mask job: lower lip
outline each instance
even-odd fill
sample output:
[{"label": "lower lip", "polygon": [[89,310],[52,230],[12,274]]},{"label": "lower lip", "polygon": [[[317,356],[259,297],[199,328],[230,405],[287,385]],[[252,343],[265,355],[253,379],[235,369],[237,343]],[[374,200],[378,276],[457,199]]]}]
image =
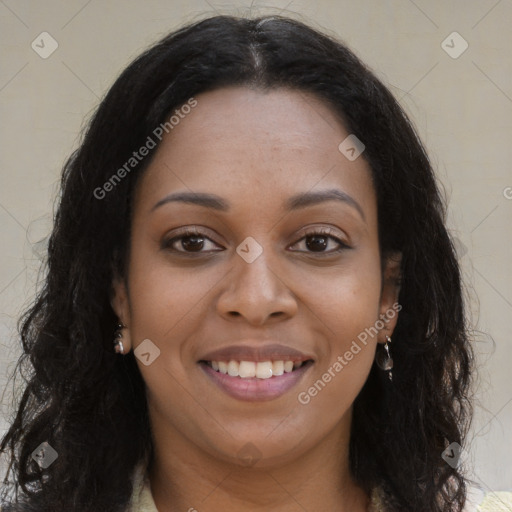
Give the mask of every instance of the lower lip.
[{"label": "lower lip", "polygon": [[207,376],[215,382],[215,384],[232,397],[239,400],[248,401],[266,401],[275,399],[281,396],[295,386],[313,364],[311,361],[293,371],[279,376],[274,376],[267,379],[233,377],[229,375],[218,372],[205,363],[198,363]]}]

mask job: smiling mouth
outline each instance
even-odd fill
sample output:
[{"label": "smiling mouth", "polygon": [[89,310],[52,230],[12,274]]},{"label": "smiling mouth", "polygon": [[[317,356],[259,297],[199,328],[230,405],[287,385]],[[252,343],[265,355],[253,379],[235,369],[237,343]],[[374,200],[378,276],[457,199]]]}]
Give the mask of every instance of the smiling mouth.
[{"label": "smiling mouth", "polygon": [[292,373],[302,367],[313,363],[312,358],[304,361],[274,360],[276,361],[238,361],[234,360],[226,361],[209,361],[201,360],[200,363],[208,366],[218,373],[228,375],[231,377],[237,377],[241,379],[269,379],[273,377],[281,376],[288,373]]}]

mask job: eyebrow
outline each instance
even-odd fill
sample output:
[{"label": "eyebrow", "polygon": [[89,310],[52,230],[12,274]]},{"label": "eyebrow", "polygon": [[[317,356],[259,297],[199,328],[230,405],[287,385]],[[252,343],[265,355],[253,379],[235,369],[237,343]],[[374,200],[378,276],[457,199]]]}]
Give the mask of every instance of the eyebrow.
[{"label": "eyebrow", "polygon": [[[339,201],[352,207],[359,213],[363,220],[366,220],[364,211],[356,200],[346,193],[337,189],[329,189],[318,191],[311,191],[294,195],[287,200],[284,205],[285,211],[289,212],[315,205],[328,201]],[[170,194],[157,202],[153,207],[151,212],[163,205],[173,202],[179,202],[198,205],[211,209],[224,212],[229,211],[230,207],[229,203],[218,195],[208,193],[188,192],[180,192]]]}]

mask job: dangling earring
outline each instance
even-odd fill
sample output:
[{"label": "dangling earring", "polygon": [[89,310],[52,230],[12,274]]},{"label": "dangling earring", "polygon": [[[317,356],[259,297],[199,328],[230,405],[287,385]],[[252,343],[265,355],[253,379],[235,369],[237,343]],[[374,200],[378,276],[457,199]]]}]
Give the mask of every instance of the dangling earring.
[{"label": "dangling earring", "polygon": [[116,327],[116,330],[114,334],[114,349],[116,353],[124,354],[124,348],[122,340],[123,336],[122,330],[126,327],[123,323],[118,323]]},{"label": "dangling earring", "polygon": [[393,367],[393,360],[391,357],[388,343],[391,343],[392,339],[388,336],[386,336],[386,343],[384,346],[385,353],[382,351],[378,352],[375,359],[377,364],[381,369],[385,371],[389,371],[388,375],[390,380],[392,381],[392,374],[391,370]]}]

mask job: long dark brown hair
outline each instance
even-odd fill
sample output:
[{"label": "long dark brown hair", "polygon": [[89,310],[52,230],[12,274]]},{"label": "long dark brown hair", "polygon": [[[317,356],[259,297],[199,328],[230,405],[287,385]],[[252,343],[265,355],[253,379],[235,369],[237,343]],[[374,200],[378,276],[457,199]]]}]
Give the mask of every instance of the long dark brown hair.
[{"label": "long dark brown hair", "polygon": [[[412,125],[391,93],[345,45],[299,22],[277,16],[253,19],[217,16],[187,26],[165,37],[137,58],[122,73],[98,106],[78,147],[63,168],[60,200],[49,244],[46,279],[34,303],[21,320],[20,330],[23,352],[15,371],[23,375],[25,386],[0,449],[10,459],[2,498],[12,500],[11,511],[124,511],[132,491],[131,475],[138,461],[153,454],[144,383],[132,353],[120,358],[111,350],[116,319],[110,304],[113,273],[125,274],[130,233],[131,200],[138,180],[151,161],[151,153],[102,199],[97,192],[176,108],[203,92],[230,85],[241,85],[262,89],[284,87],[313,93],[330,105],[349,132],[355,134],[366,146],[363,156],[370,166],[378,202],[379,238],[382,258],[394,251],[402,252],[401,310],[392,345],[394,363],[392,387],[375,365],[354,404],[349,463],[355,480],[369,493],[374,486],[381,486],[397,512],[460,512],[465,501],[466,483],[460,470],[444,461],[441,454],[451,442],[463,445],[473,411],[469,397],[473,360],[464,313],[460,273],[453,245],[445,226],[445,207],[429,159]],[[59,457],[47,468],[40,467],[31,454],[44,441],[57,451]]]}]

